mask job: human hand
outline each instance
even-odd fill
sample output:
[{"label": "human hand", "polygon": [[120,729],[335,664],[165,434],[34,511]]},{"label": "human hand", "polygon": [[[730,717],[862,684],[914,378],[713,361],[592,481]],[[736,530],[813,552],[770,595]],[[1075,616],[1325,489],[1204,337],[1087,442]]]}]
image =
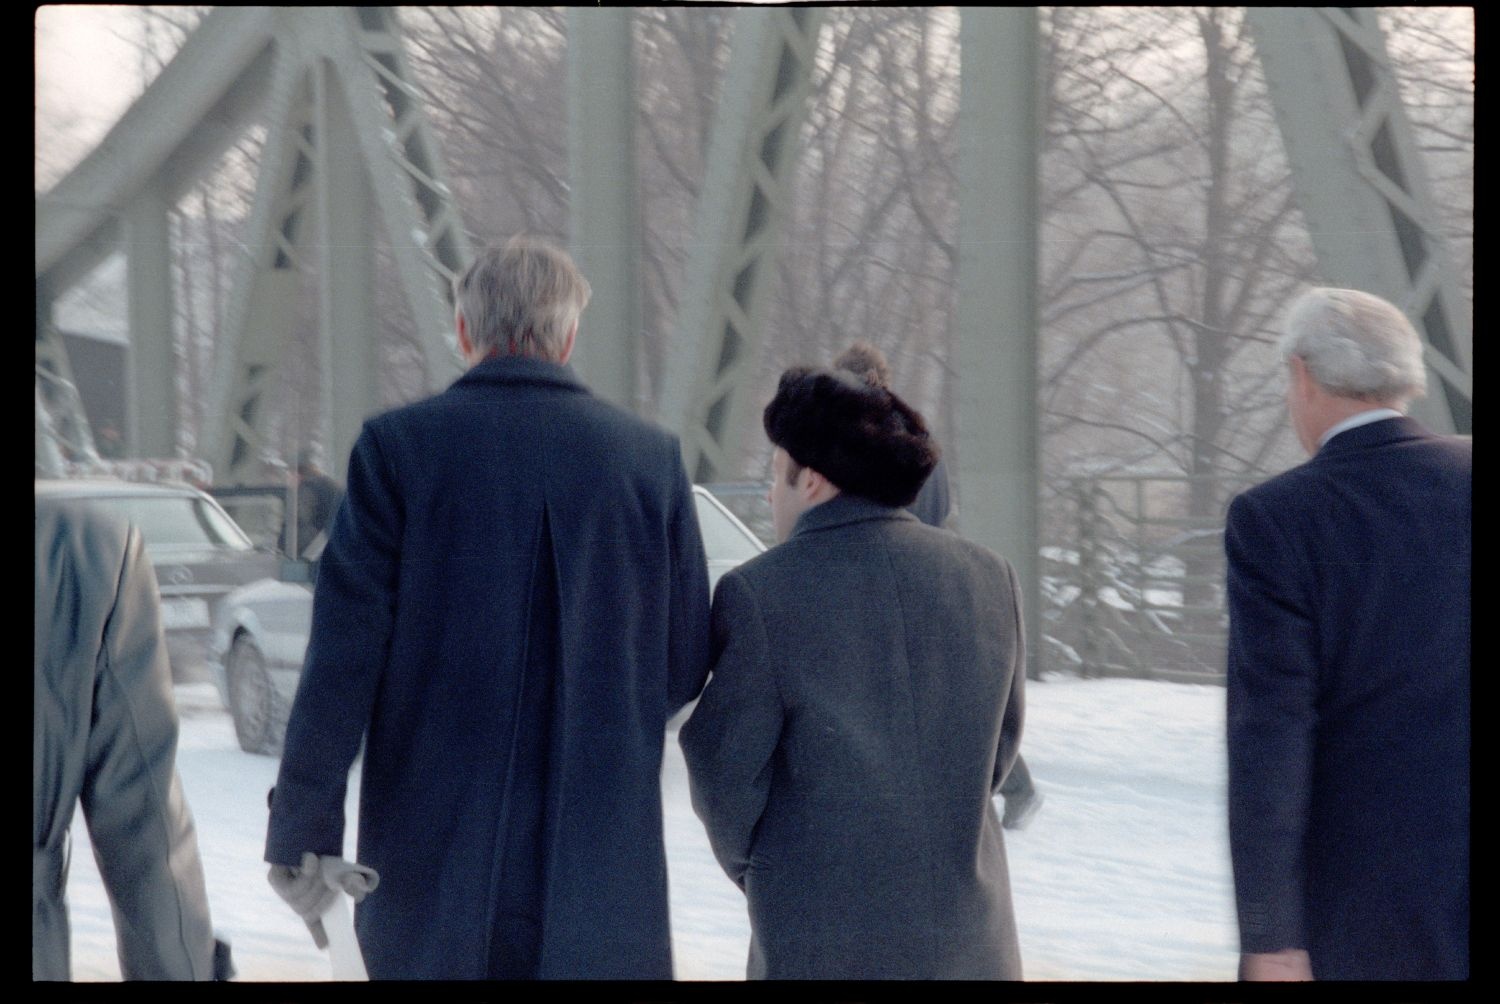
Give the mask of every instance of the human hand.
[{"label": "human hand", "polygon": [[1269,953],[1245,953],[1241,954],[1240,977],[1241,981],[1309,981],[1313,979],[1308,953],[1303,949],[1289,948]]},{"label": "human hand", "polygon": [[336,889],[324,880],[319,856],[311,852],[304,852],[300,866],[272,865],[268,875],[270,885],[306,923],[317,947],[323,950],[329,944],[321,920],[322,914],[334,904],[337,894]]},{"label": "human hand", "polygon": [[272,865],[267,878],[273,888],[306,923],[318,948],[327,948],[328,940],[321,918],[333,905],[340,891],[347,893],[358,903],[377,887],[380,877],[374,869],[332,856],[321,856],[305,851],[300,866]]}]

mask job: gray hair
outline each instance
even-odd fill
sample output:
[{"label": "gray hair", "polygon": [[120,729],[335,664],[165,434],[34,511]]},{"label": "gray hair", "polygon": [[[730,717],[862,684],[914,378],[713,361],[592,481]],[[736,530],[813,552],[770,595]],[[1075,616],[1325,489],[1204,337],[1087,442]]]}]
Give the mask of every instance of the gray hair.
[{"label": "gray hair", "polygon": [[1300,357],[1315,381],[1326,390],[1338,396],[1398,405],[1423,395],[1427,387],[1422,341],[1405,314],[1387,300],[1361,291],[1333,288],[1312,288],[1297,298],[1288,310],[1280,345],[1283,358]]},{"label": "gray hair", "polygon": [[468,337],[481,355],[497,350],[512,355],[537,357],[558,363],[562,359],[568,334],[590,299],[591,288],[567,253],[539,239],[516,235],[502,247],[490,247],[481,252],[454,285],[455,301],[467,324]]}]

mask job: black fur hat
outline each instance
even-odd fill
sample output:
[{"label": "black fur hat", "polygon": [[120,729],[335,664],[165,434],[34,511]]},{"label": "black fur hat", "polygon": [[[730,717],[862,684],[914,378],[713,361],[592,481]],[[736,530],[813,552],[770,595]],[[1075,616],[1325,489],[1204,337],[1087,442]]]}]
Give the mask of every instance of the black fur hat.
[{"label": "black fur hat", "polygon": [[920,414],[884,387],[875,386],[844,370],[793,368],[782,374],[776,395],[763,411],[763,423],[769,439],[801,466],[813,468],[842,490],[895,508],[911,504],[941,455]]}]

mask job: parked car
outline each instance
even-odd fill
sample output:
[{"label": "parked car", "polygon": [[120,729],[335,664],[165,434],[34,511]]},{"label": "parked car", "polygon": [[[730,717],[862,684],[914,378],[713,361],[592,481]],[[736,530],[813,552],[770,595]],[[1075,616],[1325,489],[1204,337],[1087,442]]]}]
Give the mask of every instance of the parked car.
[{"label": "parked car", "polygon": [[158,582],[162,617],[174,681],[190,680],[203,671],[212,629],[211,615],[220,601],[237,587],[275,575],[280,559],[270,550],[257,549],[231,517],[208,495],[186,484],[133,482],[106,478],[36,480],[36,497],[76,499],[121,515],[139,529]]},{"label": "parked car", "polygon": [[[278,577],[250,583],[230,594],[217,610],[212,634],[210,663],[219,692],[231,713],[240,747],[249,752],[277,755],[281,749],[290,708],[297,687],[310,632],[314,569],[306,562],[287,561]],[[759,539],[708,491],[694,485],[696,510],[707,556],[710,590],[724,573],[766,549]]]}]

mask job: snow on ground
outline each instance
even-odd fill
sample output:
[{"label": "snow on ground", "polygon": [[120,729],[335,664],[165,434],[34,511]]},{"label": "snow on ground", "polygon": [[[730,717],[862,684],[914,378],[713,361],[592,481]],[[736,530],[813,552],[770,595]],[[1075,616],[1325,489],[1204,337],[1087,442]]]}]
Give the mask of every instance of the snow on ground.
[{"label": "snow on ground", "polygon": [[[1055,677],[1029,685],[1023,753],[1045,802],[1026,830],[1005,832],[1025,976],[1033,980],[1232,980],[1237,960],[1225,813],[1222,688],[1129,680],[1083,680]],[[278,760],[240,752],[230,722],[210,684],[187,684],[175,688],[183,728],[178,760],[185,793],[196,819],[214,926],[231,941],[240,981],[318,981],[330,978],[328,957],[314,947],[304,926],[270,890],[261,858],[267,817],[266,793],[274,781]],[[673,945],[679,980],[743,980],[749,932],[742,893],[721,873],[689,804],[683,758],[673,735],[667,743],[663,779]],[[73,971],[75,980],[119,980],[112,921],[80,814],[73,827],[74,848],[68,894],[73,930]],[[347,846],[352,857],[357,771],[349,789]]]}]

